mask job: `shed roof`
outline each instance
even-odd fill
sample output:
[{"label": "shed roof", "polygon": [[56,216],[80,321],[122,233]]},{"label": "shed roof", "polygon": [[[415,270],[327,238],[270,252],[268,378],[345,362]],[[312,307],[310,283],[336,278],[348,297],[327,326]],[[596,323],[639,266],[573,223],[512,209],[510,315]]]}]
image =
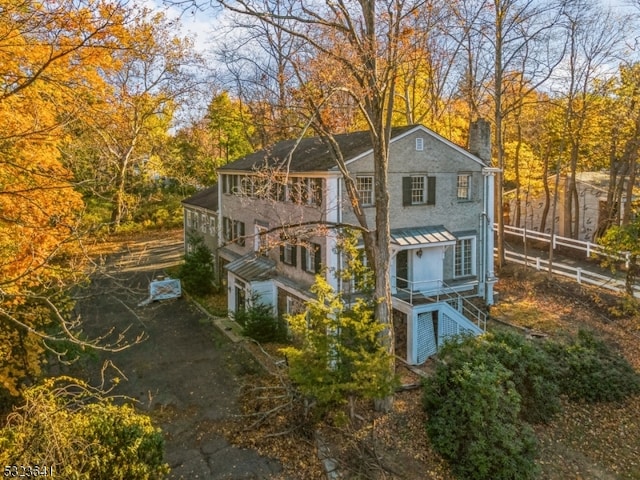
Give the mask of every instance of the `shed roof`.
[{"label": "shed roof", "polygon": [[443,245],[455,244],[457,237],[440,224],[436,226],[415,227],[395,229],[391,230],[391,244],[402,247],[411,246],[434,245],[438,244]]},{"label": "shed roof", "polygon": [[266,280],[272,278],[275,272],[275,262],[265,257],[257,255],[254,251],[227,264],[225,268],[230,272],[248,282]]}]

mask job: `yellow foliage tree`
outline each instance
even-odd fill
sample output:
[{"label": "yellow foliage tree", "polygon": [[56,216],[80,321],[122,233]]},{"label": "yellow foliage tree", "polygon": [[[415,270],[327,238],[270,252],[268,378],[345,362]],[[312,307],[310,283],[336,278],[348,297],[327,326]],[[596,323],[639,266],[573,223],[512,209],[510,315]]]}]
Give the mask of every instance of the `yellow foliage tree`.
[{"label": "yellow foliage tree", "polygon": [[43,339],[75,338],[72,325],[64,315],[64,309],[58,301],[63,288],[81,277],[84,272],[78,224],[83,207],[82,197],[74,189],[71,175],[60,162],[60,148],[64,139],[62,124],[77,113],[74,100],[81,91],[99,92],[102,84],[95,71],[111,62],[106,48],[113,45],[113,31],[125,20],[126,12],[119,4],[91,0],[76,2],[61,0],[43,3],[29,0],[0,0],[0,154],[0,341],[3,345],[0,358],[0,385],[11,394],[17,395],[20,379],[39,374],[39,359],[44,347]]}]

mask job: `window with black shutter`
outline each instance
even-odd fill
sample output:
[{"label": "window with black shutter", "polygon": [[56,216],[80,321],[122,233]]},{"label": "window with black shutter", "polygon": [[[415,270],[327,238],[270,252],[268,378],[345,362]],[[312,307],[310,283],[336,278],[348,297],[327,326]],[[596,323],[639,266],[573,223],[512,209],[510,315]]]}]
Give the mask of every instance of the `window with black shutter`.
[{"label": "window with black shutter", "polygon": [[420,205],[435,205],[436,197],[436,177],[431,177],[423,175],[414,175],[412,176],[407,176],[402,178],[402,198],[403,206]]}]

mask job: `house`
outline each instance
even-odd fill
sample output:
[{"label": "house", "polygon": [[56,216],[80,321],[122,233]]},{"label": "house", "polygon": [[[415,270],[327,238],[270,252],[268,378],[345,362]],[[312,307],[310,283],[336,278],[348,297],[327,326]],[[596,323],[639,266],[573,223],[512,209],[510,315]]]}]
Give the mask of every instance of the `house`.
[{"label": "house", "polygon": [[[217,259],[218,241],[218,185],[217,183],[212,186],[201,190],[181,202],[183,207],[184,237],[184,242],[185,254],[189,253],[191,246],[189,238],[193,236],[197,236],[203,239],[204,243],[214,255],[214,259]],[[220,278],[219,269],[215,268],[217,279]]]},{"label": "house", "polygon": [[[607,198],[610,180],[608,172],[602,171],[576,173],[576,189],[578,194],[579,212],[577,234],[576,240],[594,242],[602,233],[602,225],[606,224],[610,213],[607,208]],[[533,193],[526,198],[522,198],[520,204],[521,211],[519,223],[516,217],[516,207],[515,190],[504,193],[508,200],[505,204],[505,224],[534,231],[540,231],[545,207],[545,200],[543,192]],[[569,200],[568,193],[569,177],[561,175],[558,184],[558,206],[556,212],[554,233],[559,236],[570,237],[571,225],[571,218],[568,211]],[[551,218],[554,200],[553,195],[556,182],[556,175],[552,175],[547,178],[551,191],[551,199],[543,233],[551,233]],[[622,196],[622,207],[626,201],[626,196]],[[526,191],[520,195],[526,195]]]},{"label": "house", "polygon": [[[394,325],[398,342],[396,351],[414,365],[424,362],[447,336],[464,332],[481,333],[483,319],[481,311],[473,306],[472,299],[491,305],[493,301],[493,180],[496,171],[486,163],[490,156],[490,129],[488,123],[480,122],[471,131],[474,149],[484,160],[420,125],[394,128],[391,136],[388,180],[390,196],[391,240],[391,272]],[[221,223],[218,256],[227,276],[229,311],[236,311],[256,299],[272,306],[278,315],[297,312],[312,296],[310,289],[316,274],[322,273],[337,291],[346,289],[334,273],[341,268],[342,257],[336,248],[338,237],[337,225],[356,224],[356,219],[345,191],[345,184],[327,143],[318,137],[279,142],[269,149],[252,154],[219,168],[219,218]],[[367,131],[335,136],[351,176],[355,179],[361,204],[371,225],[374,221],[373,188],[375,181],[370,137]]]}]

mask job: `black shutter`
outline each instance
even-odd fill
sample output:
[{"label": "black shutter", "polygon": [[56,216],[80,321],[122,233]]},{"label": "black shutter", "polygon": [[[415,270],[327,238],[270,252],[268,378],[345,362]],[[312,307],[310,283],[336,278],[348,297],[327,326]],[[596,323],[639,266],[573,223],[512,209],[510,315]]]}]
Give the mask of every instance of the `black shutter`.
[{"label": "black shutter", "polygon": [[297,265],[297,246],[292,244],[291,249],[292,260],[291,265],[294,267],[298,266]]},{"label": "black shutter", "polygon": [[321,246],[317,244],[313,244],[314,252],[314,270],[316,273],[320,273],[321,269]]},{"label": "black shutter", "polygon": [[302,246],[301,247],[301,269],[304,271],[308,271],[307,260],[307,251],[306,247]]},{"label": "black shutter", "polygon": [[412,177],[402,177],[402,186],[403,202],[403,206],[407,206],[412,204],[411,193],[412,181]]},{"label": "black shutter", "polygon": [[435,205],[436,201],[436,177],[427,177],[427,205]]},{"label": "black shutter", "polygon": [[285,249],[284,245],[280,245],[280,262],[284,263],[285,255]]}]

